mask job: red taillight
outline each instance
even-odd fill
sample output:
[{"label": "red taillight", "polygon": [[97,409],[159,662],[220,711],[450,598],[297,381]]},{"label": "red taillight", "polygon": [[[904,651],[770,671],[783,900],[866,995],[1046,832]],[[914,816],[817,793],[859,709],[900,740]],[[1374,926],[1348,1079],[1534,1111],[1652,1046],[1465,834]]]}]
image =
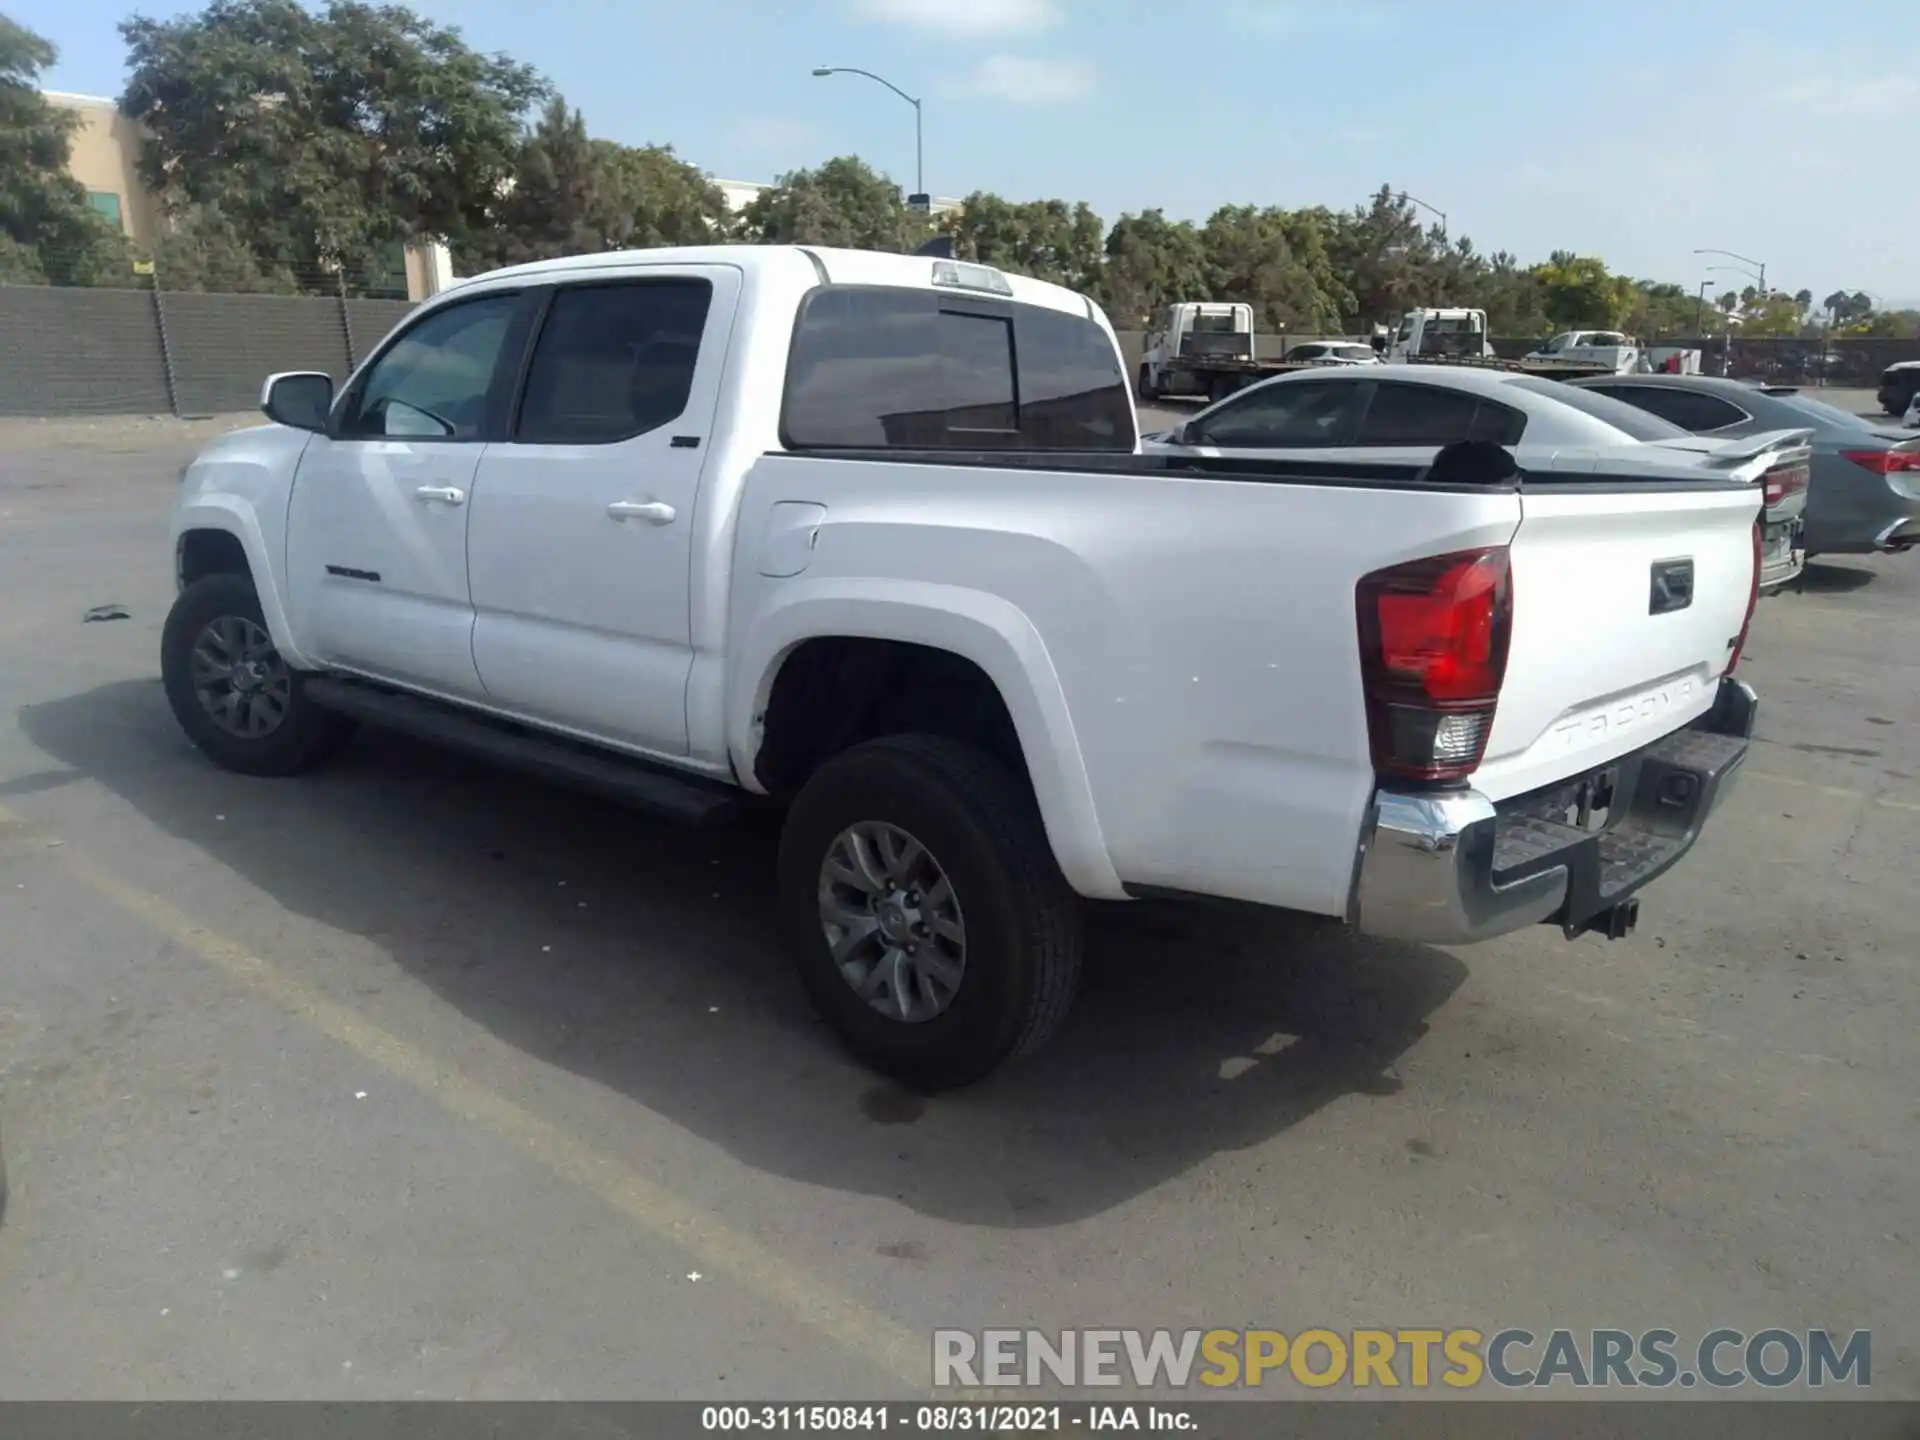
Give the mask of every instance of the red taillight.
[{"label": "red taillight", "polygon": [[1810,471],[1804,464],[1777,468],[1764,475],[1764,505],[1769,508],[1776,506],[1789,496],[1807,489]]},{"label": "red taillight", "polygon": [[1764,551],[1762,520],[1756,519],[1752,532],[1752,573],[1749,596],[1741,628],[1733,643],[1725,673],[1730,676],[1739,662],[1757,606]]},{"label": "red taillight", "polygon": [[1920,452],[1901,450],[1877,450],[1873,451],[1841,451],[1842,457],[1855,464],[1882,475],[1898,472],[1920,472]]},{"label": "red taillight", "polygon": [[1508,550],[1500,547],[1427,558],[1368,574],[1355,587],[1362,673],[1373,761],[1377,772],[1407,780],[1463,779],[1477,769],[1483,756],[1507,662],[1512,618],[1512,589]]}]

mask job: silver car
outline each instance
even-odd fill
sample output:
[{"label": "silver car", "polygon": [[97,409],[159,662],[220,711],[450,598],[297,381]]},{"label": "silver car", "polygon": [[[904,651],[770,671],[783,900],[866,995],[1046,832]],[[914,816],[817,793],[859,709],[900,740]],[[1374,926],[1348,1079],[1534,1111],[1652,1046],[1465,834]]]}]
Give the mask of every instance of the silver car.
[{"label": "silver car", "polygon": [[1749,436],[1789,426],[1810,428],[1812,456],[1810,486],[1805,515],[1805,541],[1808,554],[1902,552],[1920,543],[1920,435],[1898,424],[1848,413],[1789,386],[1752,386],[1735,380],[1703,376],[1635,375],[1574,380],[1566,383],[1630,404],[1708,438]]},{"label": "silver car", "polygon": [[1284,360],[1289,363],[1307,363],[1332,366],[1345,365],[1374,365],[1382,363],[1372,347],[1366,343],[1317,341],[1300,343],[1285,352]]},{"label": "silver car", "polygon": [[1799,576],[1804,565],[1799,516],[1805,504],[1808,457],[1805,422],[1763,435],[1704,439],[1632,406],[1558,381],[1478,367],[1383,365],[1302,370],[1250,386],[1200,412],[1171,431],[1143,434],[1141,447],[1149,452],[1237,458],[1328,460],[1380,465],[1429,466],[1444,447],[1465,441],[1487,441],[1506,447],[1524,470],[1581,474],[1603,465],[1608,471],[1670,476],[1676,466],[1748,472],[1765,483],[1760,586],[1765,593],[1778,590]]}]

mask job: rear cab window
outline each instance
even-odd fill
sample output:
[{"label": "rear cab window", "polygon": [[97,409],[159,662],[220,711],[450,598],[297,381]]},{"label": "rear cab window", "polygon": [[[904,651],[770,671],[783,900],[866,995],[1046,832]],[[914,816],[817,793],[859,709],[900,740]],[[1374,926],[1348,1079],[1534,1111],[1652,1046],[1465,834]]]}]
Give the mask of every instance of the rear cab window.
[{"label": "rear cab window", "polygon": [[1440,447],[1468,441],[1482,441],[1505,445],[1519,444],[1525,429],[1525,414],[1470,392],[1439,386],[1386,382],[1378,385],[1361,423],[1357,444],[1362,447]]},{"label": "rear cab window", "polygon": [[796,322],[781,413],[780,438],[789,450],[844,449],[1098,451],[1132,453],[1137,439],[1129,392],[1112,340],[1091,317],[995,296],[887,286],[829,285],[816,288],[803,301]]},{"label": "rear cab window", "polygon": [[1691,433],[1702,434],[1743,424],[1753,417],[1731,402],[1716,396],[1675,387],[1624,384],[1616,386],[1583,387],[1583,392],[1616,399],[1670,422]]}]

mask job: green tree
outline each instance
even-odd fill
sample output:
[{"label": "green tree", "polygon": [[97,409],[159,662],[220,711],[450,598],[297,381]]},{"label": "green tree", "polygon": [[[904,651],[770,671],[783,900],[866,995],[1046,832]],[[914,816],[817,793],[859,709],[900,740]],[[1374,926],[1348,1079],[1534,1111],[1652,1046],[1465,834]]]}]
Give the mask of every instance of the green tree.
[{"label": "green tree", "polygon": [[85,190],[68,173],[70,138],[78,117],[48,102],[38,87],[38,76],[57,59],[57,48],[40,36],[0,14],[0,283],[92,284],[125,281],[130,277],[130,252],[120,231],[88,208]]},{"label": "green tree", "polygon": [[1509,252],[1495,252],[1469,292],[1469,300],[1487,312],[1489,332],[1497,336],[1543,336],[1553,327],[1545,313],[1541,282],[1531,267],[1524,266]]},{"label": "green tree", "polygon": [[1058,199],[1015,203],[985,191],[968,195],[959,214],[949,218],[945,227],[955,240],[956,255],[1086,292],[1097,288],[1102,274],[1105,227],[1085,201],[1071,205]]},{"label": "green tree", "polygon": [[1872,311],[1864,317],[1860,327],[1864,334],[1872,337],[1905,340],[1920,339],[1920,311],[1907,309],[1895,311]]},{"label": "green tree", "polygon": [[519,153],[525,113],[548,92],[537,72],[504,56],[479,54],[457,32],[396,6],[335,0],[313,12],[290,0],[214,0],[204,11],[164,22],[136,15],[121,25],[131,71],[121,107],[152,132],[141,162],[146,181],[171,209],[190,203],[215,207],[237,228],[266,267],[331,263],[363,270],[392,242],[439,236],[456,243],[483,228]]},{"label": "green tree", "polygon": [[456,255],[462,271],[475,271],[609,248],[590,222],[599,198],[599,161],[580,112],[569,107],[563,96],[552,96],[535,127],[520,146],[511,175],[490,212],[486,229],[469,228]]},{"label": "green tree", "polygon": [[1220,207],[1200,231],[1211,297],[1252,305],[1257,330],[1315,333],[1339,329],[1343,310],[1352,304],[1352,293],[1336,276],[1316,214],[1245,205]]},{"label": "green tree", "polygon": [[596,193],[588,215],[589,227],[606,248],[709,244],[732,238],[733,218],[723,192],[703,173],[677,156],[669,145],[632,147],[595,139]]},{"label": "green tree", "polygon": [[1645,341],[1664,335],[1692,335],[1697,333],[1703,320],[1698,292],[1688,290],[1677,284],[1642,280],[1634,282],[1630,308],[1622,327]]},{"label": "green tree", "polygon": [[1423,228],[1411,204],[1383,184],[1367,204],[1331,218],[1326,248],[1334,269],[1353,298],[1342,329],[1356,330],[1368,324],[1393,322],[1410,307],[1440,305],[1448,300],[1466,304],[1468,296],[1438,294],[1431,278],[1434,238]]},{"label": "green tree", "polygon": [[1857,326],[1867,321],[1874,311],[1872,298],[1863,292],[1849,292],[1838,290],[1829,295],[1823,302],[1823,308],[1829,312],[1833,324],[1837,327]]},{"label": "green tree", "polygon": [[907,210],[899,187],[855,156],[832,158],[814,170],[800,170],[783,175],[748,206],[741,222],[742,238],[759,243],[801,243],[905,252],[921,245],[932,229],[924,218]]},{"label": "green tree", "polygon": [[1786,336],[1798,333],[1803,323],[1803,311],[1794,297],[1777,292],[1763,297],[1758,295],[1743,309],[1741,330],[1744,335]]},{"label": "green tree", "polygon": [[288,267],[265,265],[236,225],[215,207],[187,206],[175,213],[152,247],[157,283],[162,289],[225,293],[298,294],[301,286]]},{"label": "green tree", "polygon": [[1545,316],[1556,328],[1619,328],[1633,311],[1636,287],[1628,279],[1611,275],[1601,260],[1556,251],[1549,261],[1535,270],[1541,285],[1542,306]]},{"label": "green tree", "polygon": [[1126,328],[1148,325],[1165,306],[1183,300],[1209,297],[1205,250],[1195,227],[1188,221],[1169,221],[1161,210],[1151,209],[1137,215],[1125,214],[1109,229],[1104,248],[1102,299],[1116,325]]}]

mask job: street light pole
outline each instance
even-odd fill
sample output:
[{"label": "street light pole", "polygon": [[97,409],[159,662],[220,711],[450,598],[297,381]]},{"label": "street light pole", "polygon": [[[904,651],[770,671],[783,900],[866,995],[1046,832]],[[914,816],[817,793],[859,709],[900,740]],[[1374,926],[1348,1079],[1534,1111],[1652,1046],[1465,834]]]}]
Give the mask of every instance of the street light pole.
[{"label": "street light pole", "polygon": [[930,207],[930,199],[925,192],[923,162],[923,111],[922,102],[885,78],[866,70],[853,67],[816,66],[811,73],[818,78],[839,74],[849,74],[863,77],[881,85],[911,105],[915,114],[916,193],[914,198]]},{"label": "street light pole", "polygon": [[1438,217],[1443,236],[1448,233],[1448,218],[1445,212],[1430,204],[1411,195],[1403,190],[1399,195],[1399,199],[1404,203],[1410,203],[1430,212]]},{"label": "street light pole", "polygon": [[1727,250],[1707,248],[1695,248],[1692,253],[1696,255],[1717,255],[1738,261],[1749,267],[1757,267],[1757,280],[1762,301],[1769,296],[1766,284],[1766,263]]}]

